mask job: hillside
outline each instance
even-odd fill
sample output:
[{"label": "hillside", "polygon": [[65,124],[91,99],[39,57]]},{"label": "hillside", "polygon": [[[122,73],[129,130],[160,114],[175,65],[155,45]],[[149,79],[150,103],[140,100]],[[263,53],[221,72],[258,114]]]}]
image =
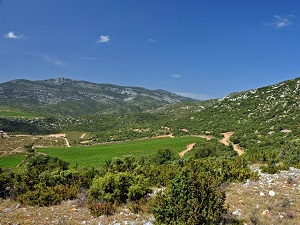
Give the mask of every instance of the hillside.
[{"label": "hillside", "polygon": [[299,101],[300,95],[300,78],[297,79],[285,81],[278,84],[268,86],[239,93],[233,93],[221,99],[192,103],[184,103],[168,105],[152,112],[127,115],[93,115],[70,119],[64,123],[66,130],[85,130],[90,132],[94,132],[94,138],[99,141],[118,140],[172,133],[176,135],[201,134],[205,134],[209,132],[213,136],[221,138],[221,133],[226,132],[235,132],[230,140],[247,150],[249,157],[255,160],[268,158],[269,153],[275,151],[279,152],[283,145],[298,138],[300,134],[299,129],[300,117],[299,119],[300,105]]},{"label": "hillside", "polygon": [[[284,145],[299,138],[299,120],[300,105],[299,101],[300,95],[300,78],[299,78],[268,86],[238,93],[233,93],[221,99],[198,102],[167,104],[166,99],[163,106],[146,112],[139,108],[140,112],[130,113],[117,113],[103,114],[107,109],[99,109],[95,115],[91,109],[89,115],[76,116],[51,120],[43,118],[34,121],[17,119],[13,121],[6,119],[0,120],[4,130],[18,132],[18,126],[23,132],[36,133],[40,130],[44,133],[67,131],[91,132],[91,134],[87,140],[81,140],[76,142],[86,141],[90,144],[101,142],[125,140],[162,135],[173,133],[175,136],[209,134],[220,139],[222,132],[234,132],[231,141],[244,149],[249,160],[256,161],[266,160],[273,154],[278,155]],[[58,80],[39,81],[42,87],[60,86],[62,90],[64,86],[69,87],[68,83],[74,83],[80,87],[83,85],[101,88],[99,85],[76,81]],[[57,101],[51,106],[54,111],[60,104],[64,106],[65,110],[74,109],[71,102],[59,100],[59,92],[52,92],[55,97],[52,101]],[[110,102],[122,107],[120,94]],[[49,104],[39,106],[44,109],[50,105]],[[32,83],[27,81],[17,81],[23,83]],[[77,107],[82,108],[78,102]],[[71,103],[68,108],[66,103]],[[139,89],[146,92],[149,90]],[[70,93],[71,88],[67,89]]]},{"label": "hillside", "polygon": [[[299,138],[299,126],[300,120],[299,116],[300,108],[299,100],[300,96],[300,78],[297,78],[276,84],[239,93],[234,93],[216,101],[206,107],[202,107],[204,103],[196,103],[191,107],[180,107],[181,111],[185,110],[185,115],[169,124],[175,130],[184,127],[195,133],[202,133],[209,131],[216,136],[223,132],[233,131],[234,134],[231,140],[247,150],[249,158],[262,159],[268,156],[269,152],[280,151],[285,144],[291,141]],[[175,112],[174,107],[169,113]]]},{"label": "hillside", "polygon": [[[37,209],[39,213],[30,218],[43,221],[50,212],[55,212],[56,218],[50,222],[58,225],[65,218],[75,224],[71,219],[89,224],[127,224],[132,221],[137,224],[146,224],[161,223],[167,218],[174,220],[178,219],[176,215],[182,215],[186,208],[195,209],[199,206],[211,206],[211,201],[219,200],[220,206],[229,205],[219,216],[224,218],[224,224],[299,224],[299,174],[300,163],[299,118],[300,78],[268,86],[238,93],[233,93],[221,99],[198,102],[171,104],[152,110],[125,114],[116,113],[106,114],[98,113],[73,117],[46,118],[0,118],[0,123],[5,131],[36,133],[64,132],[63,139],[55,138],[51,135],[44,136],[20,135],[6,135],[0,140],[5,143],[4,150],[13,143],[25,146],[23,152],[28,152],[24,161],[20,164],[20,155],[13,155],[23,150],[16,146],[12,147],[13,151],[2,160],[7,167],[18,165],[14,170],[0,170],[0,177],[4,182],[2,196],[9,196],[8,190],[13,190],[18,202],[6,199],[1,204],[5,223],[17,220],[27,220],[31,209]],[[192,144],[193,148],[181,158],[177,154]],[[186,220],[206,210],[202,208],[196,213],[190,209]],[[162,194],[152,195],[150,187],[159,190],[166,188]],[[207,196],[205,191],[209,191],[209,195],[204,204],[196,202],[203,196]],[[234,146],[241,148],[244,154],[238,156],[234,151]],[[175,206],[176,213],[170,215],[165,209]],[[19,182],[30,178],[26,188]],[[121,198],[110,193],[123,193]],[[179,144],[178,139],[186,140],[183,145]],[[194,194],[205,192],[195,199]],[[40,205],[38,209],[27,205]],[[67,148],[66,139],[72,146]],[[167,146],[164,150],[159,143]],[[50,148],[37,148],[46,145]],[[16,204],[23,205],[19,210]],[[152,144],[145,148],[148,141]],[[163,224],[180,224],[166,222]],[[188,196],[185,199],[177,196]],[[191,202],[196,205],[185,205]],[[115,198],[119,198],[117,206]],[[150,201],[144,196],[150,196]],[[205,224],[196,222],[190,224]],[[219,209],[206,211],[214,212]],[[165,137],[160,139],[151,137]],[[12,217],[12,210],[16,216]],[[208,224],[220,224],[215,222]]]},{"label": "hillside", "polygon": [[6,106],[17,107],[29,111],[38,112],[39,114],[76,116],[80,115],[96,113],[122,113],[141,112],[146,110],[158,108],[168,104],[183,102],[192,102],[196,100],[180,96],[170,92],[162,90],[150,90],[139,87],[127,87],[110,84],[98,84],[85,81],[77,81],[65,78],[52,79],[36,81],[22,80],[14,80],[0,84],[0,106]]}]

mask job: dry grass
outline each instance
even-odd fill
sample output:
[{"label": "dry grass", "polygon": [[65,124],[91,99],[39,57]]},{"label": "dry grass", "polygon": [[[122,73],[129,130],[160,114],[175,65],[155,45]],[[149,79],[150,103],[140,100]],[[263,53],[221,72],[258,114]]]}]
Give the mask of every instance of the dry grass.
[{"label": "dry grass", "polygon": [[[245,224],[249,225],[256,224],[268,225],[275,224],[285,224],[287,225],[300,224],[300,194],[299,190],[300,180],[300,170],[291,169],[288,171],[282,171],[281,173],[272,175],[261,173],[260,179],[257,181],[248,181],[245,183],[234,183],[229,186],[227,190],[227,202],[229,206],[229,210],[239,218],[243,220]],[[275,196],[272,196],[272,191],[274,192]]]},{"label": "dry grass", "polygon": [[33,144],[35,146],[40,146],[57,147],[61,147],[65,146],[65,142],[64,139],[60,138],[50,137],[46,135],[44,136],[39,135],[37,136],[32,135],[16,136],[11,136],[5,135],[5,137],[1,137],[0,140],[0,157],[3,156],[12,154],[25,153],[25,149],[24,146],[29,144]]},{"label": "dry grass", "polygon": [[60,205],[48,207],[27,206],[23,206],[14,201],[8,200],[3,200],[0,204],[0,224],[20,224],[25,225],[36,224],[45,225],[52,224],[56,225],[60,224],[69,225],[76,225],[83,224],[92,225],[105,224],[105,225],[118,223],[123,224],[143,224],[147,221],[152,221],[153,219],[151,215],[147,213],[141,213],[137,214],[131,213],[127,207],[118,208],[116,213],[112,216],[104,216],[96,217],[92,216],[87,207],[79,205],[77,200],[71,201],[62,202]]}]

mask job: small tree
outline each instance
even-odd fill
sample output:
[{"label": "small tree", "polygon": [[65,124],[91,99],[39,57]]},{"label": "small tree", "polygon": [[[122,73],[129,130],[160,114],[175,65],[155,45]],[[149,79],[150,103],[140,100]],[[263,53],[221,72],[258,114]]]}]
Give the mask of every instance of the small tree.
[{"label": "small tree", "polygon": [[183,171],[172,181],[170,186],[163,193],[159,193],[152,204],[152,211],[158,223],[163,224],[175,225],[182,224],[192,225],[197,224],[218,224],[224,221],[224,217],[223,217],[227,210],[224,206],[225,200],[225,193],[219,190],[216,184],[207,178],[202,178],[195,176],[192,171]]},{"label": "small tree", "polygon": [[171,160],[172,160],[176,159],[175,155],[173,151],[169,149],[159,149],[154,156],[154,162],[158,164],[163,164]]},{"label": "small tree", "polygon": [[280,153],[280,157],[287,166],[294,166],[299,167],[300,157],[300,143],[299,141],[295,141],[287,144],[283,147]]}]

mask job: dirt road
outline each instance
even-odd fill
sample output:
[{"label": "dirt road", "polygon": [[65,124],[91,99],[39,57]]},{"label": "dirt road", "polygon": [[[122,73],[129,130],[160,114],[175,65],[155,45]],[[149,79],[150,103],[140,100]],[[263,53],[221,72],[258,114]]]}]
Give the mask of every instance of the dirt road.
[{"label": "dirt road", "polygon": [[65,140],[66,144],[67,147],[71,147],[67,138],[62,138]]},{"label": "dirt road", "polygon": [[192,143],[192,144],[187,145],[186,149],[178,154],[180,155],[178,156],[182,157],[189,151],[193,148],[196,143]]},{"label": "dirt road", "polygon": [[220,142],[227,146],[228,146],[232,145],[234,150],[235,151],[236,151],[239,156],[240,156],[245,153],[244,152],[242,149],[241,150],[237,144],[233,144],[230,140],[230,138],[233,134],[235,132],[225,132],[227,133],[222,133],[224,137],[224,138],[220,140]]}]

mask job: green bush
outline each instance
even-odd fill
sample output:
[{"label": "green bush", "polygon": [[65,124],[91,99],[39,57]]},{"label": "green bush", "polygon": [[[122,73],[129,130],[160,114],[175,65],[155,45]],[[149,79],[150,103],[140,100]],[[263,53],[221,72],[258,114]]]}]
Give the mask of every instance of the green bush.
[{"label": "green bush", "polygon": [[237,153],[233,150],[232,146],[227,146],[219,142],[218,140],[213,139],[209,141],[197,142],[192,151],[194,152],[194,158],[198,158],[215,157],[225,157],[223,156],[229,157],[233,157],[237,155]]},{"label": "green bush", "polygon": [[29,205],[48,206],[58,204],[62,199],[61,197],[53,188],[49,187],[36,185],[34,188],[34,190],[27,191],[27,192],[18,196],[17,199],[19,201],[23,204]]},{"label": "green bush", "polygon": [[11,190],[13,186],[13,184],[14,174],[12,172],[3,170],[4,169],[0,168],[0,198],[12,197],[11,194]]},{"label": "green bush", "polygon": [[93,181],[89,191],[90,198],[93,200],[101,200],[112,203],[116,202],[119,204],[124,203],[128,200],[134,201],[140,199],[146,194],[150,192],[150,189],[146,188],[145,180],[143,176],[134,175],[127,172],[118,173],[116,174],[108,172],[104,176],[100,177],[96,177]]},{"label": "green bush", "polygon": [[295,141],[287,144],[283,147],[280,153],[280,157],[287,166],[294,166],[299,168],[300,166],[300,141]]},{"label": "green bush", "polygon": [[70,164],[66,162],[57,158],[58,157],[52,157],[48,155],[39,155],[34,157],[28,158],[27,166],[27,170],[32,173],[34,172],[38,174],[48,170],[67,170],[69,165]]},{"label": "green bush", "polygon": [[157,150],[153,158],[153,161],[158,164],[163,164],[170,161],[178,158],[178,156],[176,156],[172,150],[168,149],[161,149]]},{"label": "green bush", "polygon": [[128,155],[129,156],[125,156],[124,159],[119,159],[121,158],[116,157],[110,160],[107,160],[105,165],[106,171],[113,172],[131,172],[138,166],[138,162],[134,156]]},{"label": "green bush", "polygon": [[116,202],[121,203],[126,201],[128,197],[128,189],[133,182],[133,176],[127,173],[119,173],[115,174],[111,173],[107,173],[102,177],[96,177],[92,183],[92,184],[89,190],[90,196],[95,200],[103,200],[111,203]]},{"label": "green bush", "polygon": [[145,184],[146,183],[140,182],[139,183],[131,185],[128,189],[128,199],[131,201],[136,201],[142,198],[148,193],[150,192],[150,189],[147,188]]},{"label": "green bush", "polygon": [[43,184],[39,184],[34,186],[33,190],[30,190],[18,196],[17,199],[19,201],[23,204],[30,205],[47,206],[59,204],[62,200],[75,199],[79,193],[79,188],[76,186],[70,186],[58,185],[54,187],[49,187]]},{"label": "green bush", "polygon": [[183,171],[172,181],[170,186],[163,193],[159,193],[152,204],[151,210],[159,224],[177,225],[178,224],[188,224],[192,225],[197,224],[218,224],[224,221],[223,217],[227,210],[224,206],[225,200],[225,193],[219,190],[217,186],[209,180],[201,179],[193,176],[190,171]]},{"label": "green bush", "polygon": [[150,180],[151,180],[151,185],[156,186],[165,186],[170,183],[171,180],[182,170],[182,166],[180,163],[176,163],[170,164],[166,163],[168,164],[154,165],[150,165],[148,164],[142,167],[136,169],[135,173],[140,174],[142,174]]}]

